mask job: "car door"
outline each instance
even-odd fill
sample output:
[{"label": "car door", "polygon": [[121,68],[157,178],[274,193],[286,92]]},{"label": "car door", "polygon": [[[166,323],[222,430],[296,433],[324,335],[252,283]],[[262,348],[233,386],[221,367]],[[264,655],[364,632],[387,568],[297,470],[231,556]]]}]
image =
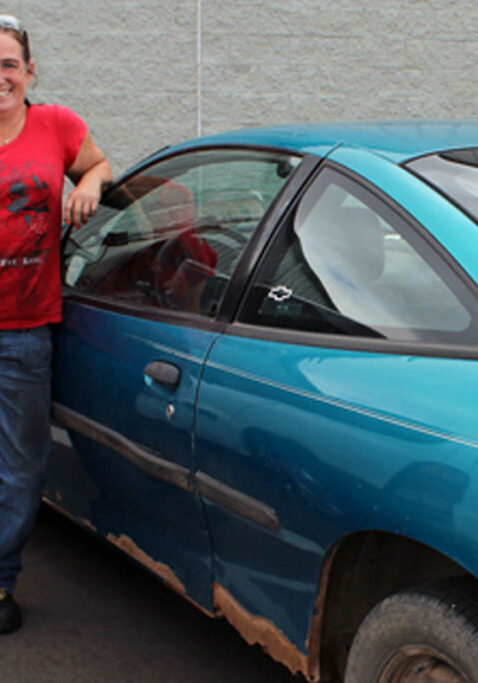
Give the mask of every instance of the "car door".
[{"label": "car door", "polygon": [[[253,275],[235,321],[216,340],[207,359],[199,391],[196,434],[198,479],[204,493],[215,553],[215,601],[251,642],[259,642],[293,670],[304,670],[312,620],[324,607],[316,599],[324,560],[336,541],[361,530],[379,529],[402,534],[445,550],[447,528],[458,553],[459,539],[472,529],[460,520],[460,508],[470,479],[460,465],[460,456],[475,457],[476,438],[473,415],[478,397],[478,371],[476,361],[477,318],[476,287],[425,229],[453,231],[469,237],[468,250],[478,248],[478,231],[470,220],[408,172],[371,153],[362,153],[354,172],[333,160],[342,160],[341,151],[334,152],[280,226]],[[402,203],[385,192],[388,187]],[[478,499],[477,489],[467,495]]]},{"label": "car door", "polygon": [[110,190],[97,217],[79,231],[71,231],[65,252],[64,275],[65,286],[64,319],[56,334],[53,401],[55,446],[46,493],[48,500],[105,537],[163,578],[172,588],[211,610],[212,562],[208,530],[193,476],[195,454],[193,441],[196,399],[203,364],[222,326],[216,318],[236,266],[267,209],[300,159],[280,152],[221,148],[192,150],[172,155],[138,169]]}]

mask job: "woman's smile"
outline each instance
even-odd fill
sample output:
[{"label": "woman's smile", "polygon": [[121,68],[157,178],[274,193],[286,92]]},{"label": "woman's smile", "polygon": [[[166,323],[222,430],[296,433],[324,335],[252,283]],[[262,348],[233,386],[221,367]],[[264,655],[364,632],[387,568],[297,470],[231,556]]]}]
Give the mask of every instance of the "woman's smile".
[{"label": "woman's smile", "polygon": [[10,34],[0,33],[0,113],[6,114],[10,113],[14,115],[22,109],[24,102],[27,87],[31,80],[33,69],[33,64],[25,64],[19,44]]}]

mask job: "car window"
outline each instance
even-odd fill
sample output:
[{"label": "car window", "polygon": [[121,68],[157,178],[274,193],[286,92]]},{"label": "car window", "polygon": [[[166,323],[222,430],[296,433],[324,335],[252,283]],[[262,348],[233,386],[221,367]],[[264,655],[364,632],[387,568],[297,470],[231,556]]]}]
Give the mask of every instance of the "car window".
[{"label": "car window", "polygon": [[469,148],[467,149],[453,150],[425,156],[408,162],[405,167],[410,169],[449,198],[457,205],[463,209],[472,217],[474,221],[478,223],[478,148]]},{"label": "car window", "polygon": [[241,321],[255,324],[331,334],[353,335],[401,340],[461,341],[474,332],[469,311],[474,304],[467,305],[463,286],[453,274],[446,269],[432,248],[424,242],[408,222],[375,195],[349,178],[329,169],[321,172],[301,201],[293,217],[279,234],[257,274],[240,314]]},{"label": "car window", "polygon": [[107,205],[102,207],[97,216],[79,231],[72,231],[65,250],[64,284],[81,292],[140,306],[151,306],[214,316],[219,306],[227,284],[244,249],[268,207],[301,159],[288,154],[240,150],[205,150],[171,157],[135,174],[107,195]]}]

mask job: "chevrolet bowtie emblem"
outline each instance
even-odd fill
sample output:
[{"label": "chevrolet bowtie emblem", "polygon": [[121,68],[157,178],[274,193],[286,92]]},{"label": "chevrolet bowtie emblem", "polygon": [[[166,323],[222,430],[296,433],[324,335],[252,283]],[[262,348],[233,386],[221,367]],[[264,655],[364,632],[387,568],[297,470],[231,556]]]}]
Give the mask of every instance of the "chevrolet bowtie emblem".
[{"label": "chevrolet bowtie emblem", "polygon": [[293,292],[294,291],[282,285],[274,288],[270,290],[267,296],[272,299],[278,302],[284,301],[290,298]]}]

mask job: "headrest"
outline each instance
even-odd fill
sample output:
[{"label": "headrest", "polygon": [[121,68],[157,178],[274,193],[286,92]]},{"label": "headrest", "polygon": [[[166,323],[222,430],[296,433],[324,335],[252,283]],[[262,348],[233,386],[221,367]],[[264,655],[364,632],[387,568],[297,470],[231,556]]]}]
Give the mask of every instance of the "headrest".
[{"label": "headrest", "polygon": [[361,285],[373,283],[379,278],[383,271],[385,261],[384,238],[384,232],[375,213],[365,207],[347,207],[340,209],[322,222],[317,235],[317,243],[324,256],[324,265],[335,272],[335,276],[348,280],[354,285]]},{"label": "headrest", "polygon": [[[194,205],[194,195],[188,188],[174,181],[166,180],[163,184],[158,206],[155,213],[156,229],[161,228],[173,228],[188,229],[194,227],[195,212]],[[160,224],[157,222],[160,217]]]}]

